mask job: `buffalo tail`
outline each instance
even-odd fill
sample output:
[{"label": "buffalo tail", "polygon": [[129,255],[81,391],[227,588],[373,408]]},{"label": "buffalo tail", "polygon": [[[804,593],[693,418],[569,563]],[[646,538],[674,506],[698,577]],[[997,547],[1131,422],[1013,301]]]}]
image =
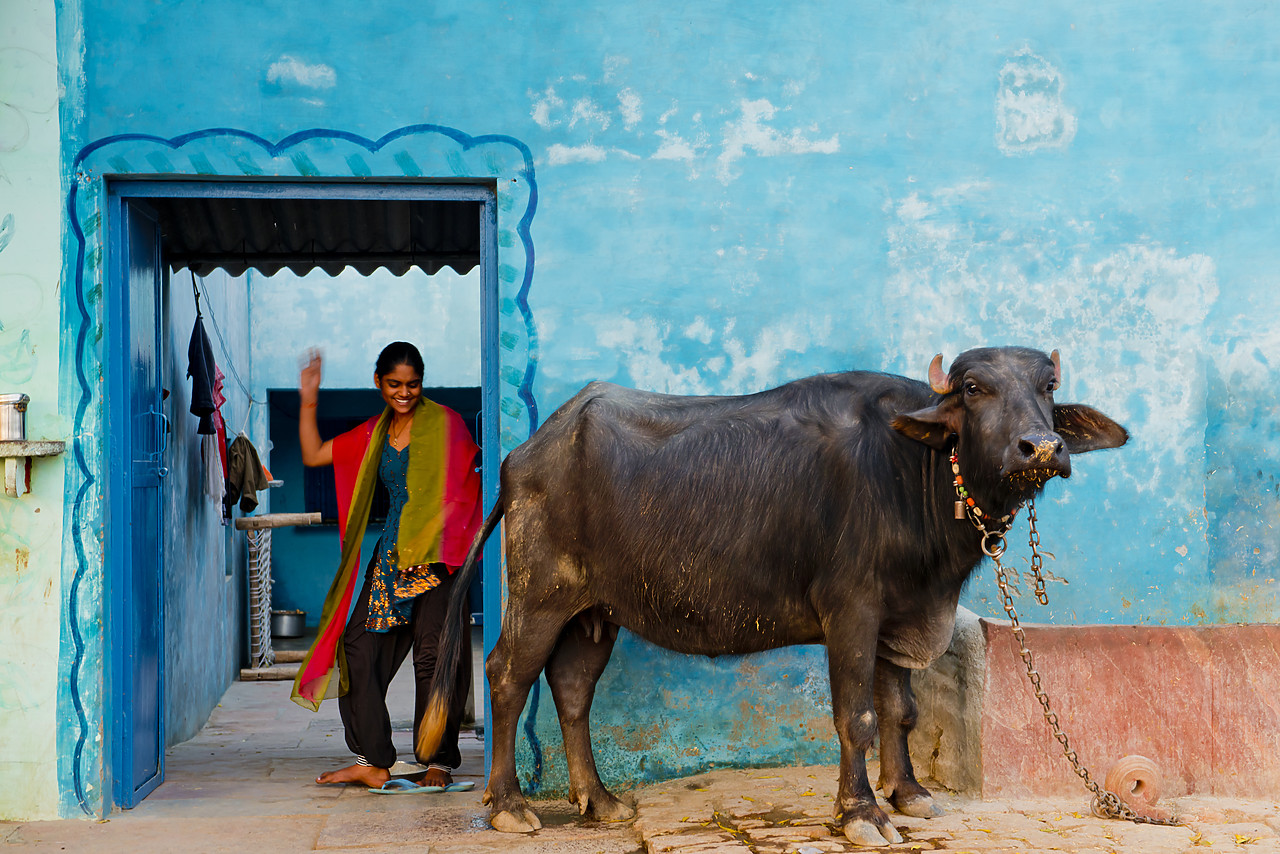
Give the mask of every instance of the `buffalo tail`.
[{"label": "buffalo tail", "polygon": [[415,753],[420,762],[427,762],[437,752],[443,739],[452,702],[455,681],[461,653],[470,654],[470,648],[463,650],[463,639],[470,639],[469,616],[465,607],[469,590],[482,553],[484,544],[504,514],[504,506],[501,494],[474,539],[464,563],[455,576],[448,606],[447,615],[438,644],[437,663],[425,711],[415,736]]}]

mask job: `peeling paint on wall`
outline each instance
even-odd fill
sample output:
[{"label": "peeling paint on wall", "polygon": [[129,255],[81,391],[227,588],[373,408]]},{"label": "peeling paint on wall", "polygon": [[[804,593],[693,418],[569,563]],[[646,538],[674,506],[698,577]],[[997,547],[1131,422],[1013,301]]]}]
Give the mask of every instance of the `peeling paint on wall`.
[{"label": "peeling paint on wall", "polygon": [[[568,138],[582,141],[552,144],[547,148],[547,166],[563,166],[575,163],[600,163],[612,156],[628,159],[679,160],[689,164],[691,178],[697,178],[711,165],[719,182],[730,183],[741,175],[735,164],[745,156],[774,157],[804,154],[834,154],[840,151],[839,134],[823,136],[818,122],[780,128],[774,123],[792,108],[776,106],[769,97],[737,97],[730,106],[718,110],[719,142],[713,144],[708,117],[700,109],[683,118],[678,102],[672,101],[651,125],[643,125],[646,96],[631,85],[612,90],[611,84],[618,75],[617,62],[598,79],[591,82],[579,77],[559,78],[537,91],[529,91],[532,120],[544,130],[563,129]],[[799,94],[800,86],[776,87],[773,97],[790,100]],[[754,89],[762,86],[757,76],[747,73],[741,83]],[[616,144],[602,144],[602,136]]]},{"label": "peeling paint on wall", "polygon": [[[1206,344],[1201,331],[1219,296],[1215,264],[1205,255],[1185,255],[1155,242],[1117,245],[1103,238],[1104,224],[1074,211],[1041,210],[1035,223],[1003,209],[987,185],[976,184],[912,192],[885,205],[892,216],[888,241],[892,270],[886,297],[901,309],[891,312],[894,348],[905,355],[900,369],[920,376],[932,353],[944,352],[948,360],[975,342],[1025,344],[1063,353],[1064,384],[1056,399],[1092,404],[1133,428],[1128,446],[1079,458],[1071,481],[1050,484],[1041,503],[1041,531],[1050,552],[1077,539],[1101,538],[1115,549],[1115,566],[1089,566],[1089,583],[1064,587],[1052,611],[1074,621],[1105,622],[1119,618],[1119,599],[1097,595],[1112,584],[1136,603],[1152,599],[1152,577],[1172,569],[1188,577],[1185,583],[1164,583],[1159,596],[1171,604],[1197,596],[1208,561],[1205,520],[1185,500],[1197,494],[1205,475],[1204,449]],[[1078,581],[1082,570],[1067,553],[1057,552],[1060,562],[1050,570]],[[970,608],[998,616],[990,591],[979,588]],[[912,305],[934,306],[935,321],[925,326],[913,322]],[[1135,573],[1132,554],[1142,554],[1147,570]],[[1163,566],[1151,564],[1152,549],[1164,552]]]},{"label": "peeling paint on wall", "polygon": [[997,144],[1002,153],[1009,155],[1026,155],[1042,149],[1062,149],[1070,144],[1076,132],[1077,118],[1063,102],[1064,81],[1059,71],[1025,47],[1008,60],[1000,70],[1000,84],[996,99]]},{"label": "peeling paint on wall", "polygon": [[623,382],[639,388],[673,394],[749,393],[769,388],[791,378],[784,369],[788,355],[833,343],[835,325],[826,313],[812,312],[781,318],[761,329],[749,340],[744,340],[731,319],[716,331],[703,318],[680,330],[653,317],[588,317],[596,339],[598,356],[616,365],[608,375],[622,378]]}]

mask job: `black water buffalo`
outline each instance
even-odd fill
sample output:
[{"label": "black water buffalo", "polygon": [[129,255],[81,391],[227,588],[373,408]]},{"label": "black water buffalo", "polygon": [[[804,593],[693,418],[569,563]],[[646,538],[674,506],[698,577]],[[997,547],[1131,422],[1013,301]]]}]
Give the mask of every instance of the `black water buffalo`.
[{"label": "black water buffalo", "polygon": [[[879,728],[881,790],[896,810],[915,817],[941,814],[911,768],[906,738],[917,717],[909,671],[932,663],[949,647],[960,590],[983,556],[978,528],[958,510],[954,452],[962,490],[993,531],[1052,476],[1070,476],[1070,454],[1121,445],[1126,431],[1094,408],[1053,403],[1060,376],[1058,358],[1026,348],[968,350],[944,374],[939,355],[930,367],[930,384],[882,373],[852,372],[811,377],[754,395],[723,397],[673,397],[593,382],[565,404],[502,466],[500,495],[453,590],[466,592],[483,542],[505,513],[508,603],[487,669],[492,691],[493,764],[485,798],[496,830],[529,832],[541,826],[518,786],[514,757],[517,722],[532,683],[545,668],[562,726],[573,800],[582,812],[603,819],[626,819],[632,810],[604,788],[590,746],[589,707],[620,626],[671,651],[707,655],[751,653],[787,645],[821,643],[827,646],[834,722],[841,746],[837,818],[849,840],[868,846],[902,839],[873,795],[864,760]],[[453,674],[441,672],[428,720],[418,734],[418,755],[433,753]],[[461,634],[461,602],[457,593],[439,660],[454,662]]]}]

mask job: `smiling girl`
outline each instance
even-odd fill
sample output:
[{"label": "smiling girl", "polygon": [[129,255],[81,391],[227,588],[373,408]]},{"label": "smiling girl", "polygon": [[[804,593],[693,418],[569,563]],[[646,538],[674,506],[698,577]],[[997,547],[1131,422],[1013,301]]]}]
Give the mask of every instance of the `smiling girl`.
[{"label": "smiling girl", "polygon": [[[412,343],[394,342],[381,351],[375,366],[374,381],[386,405],[382,414],[331,440],[321,442],[316,415],[322,364],[319,352],[311,351],[300,375],[299,441],[305,466],[334,465],[342,545],[340,567],[326,599],[318,635],[294,682],[293,700],[315,711],[324,697],[337,695],[348,746],[356,756],[355,764],[320,775],[318,784],[353,783],[379,789],[388,783],[396,756],[385,698],[392,677],[412,648],[416,689],[415,729],[422,716],[437,662],[437,645],[444,623],[452,575],[462,563],[480,520],[480,488],[475,462],[477,447],[456,412],[422,397],[423,359]],[[470,654],[463,652],[446,739],[434,756],[416,758],[430,766],[421,784],[431,787],[456,787],[450,773],[462,763],[456,739],[470,681]],[[368,519],[376,477],[387,489],[391,501],[375,552],[365,569],[363,586],[348,620],[347,615],[358,574],[360,540]],[[340,674],[339,685],[331,686],[330,677],[336,661]]]}]

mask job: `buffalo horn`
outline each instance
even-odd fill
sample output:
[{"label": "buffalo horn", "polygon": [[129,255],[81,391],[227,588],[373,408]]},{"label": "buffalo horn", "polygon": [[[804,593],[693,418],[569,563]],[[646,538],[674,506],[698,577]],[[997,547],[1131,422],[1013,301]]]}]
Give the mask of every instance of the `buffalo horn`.
[{"label": "buffalo horn", "polygon": [[938,394],[945,395],[951,391],[950,380],[947,374],[943,371],[942,364],[943,357],[940,352],[932,360],[929,367],[929,380],[932,390]]},{"label": "buffalo horn", "polygon": [[1060,386],[1062,377],[1059,351],[1055,348],[1050,355],[1050,359],[1054,367],[1054,381]]}]

